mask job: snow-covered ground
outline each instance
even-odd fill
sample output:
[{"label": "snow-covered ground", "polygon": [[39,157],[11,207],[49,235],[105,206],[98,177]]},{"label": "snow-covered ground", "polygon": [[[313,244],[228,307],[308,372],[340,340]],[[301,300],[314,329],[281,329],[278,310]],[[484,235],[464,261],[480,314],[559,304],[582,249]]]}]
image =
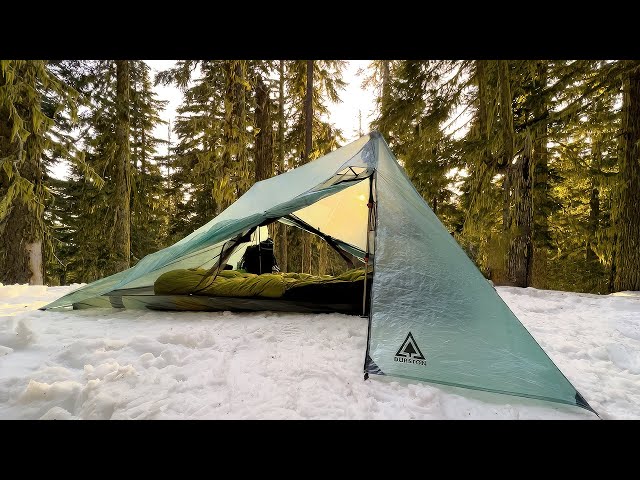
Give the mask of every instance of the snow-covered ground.
[{"label": "snow-covered ground", "polygon": [[[267,418],[450,419],[590,419],[598,417],[583,409],[526,399],[386,377],[375,377],[363,382],[362,368],[367,328],[367,319],[336,314],[317,315],[261,313],[246,314],[218,313],[180,313],[102,309],[54,313],[35,310],[78,286],[62,287],[0,286],[0,418],[63,419]],[[640,418],[640,292],[629,292],[608,296],[501,287],[497,291],[572,383],[604,419]]]}]

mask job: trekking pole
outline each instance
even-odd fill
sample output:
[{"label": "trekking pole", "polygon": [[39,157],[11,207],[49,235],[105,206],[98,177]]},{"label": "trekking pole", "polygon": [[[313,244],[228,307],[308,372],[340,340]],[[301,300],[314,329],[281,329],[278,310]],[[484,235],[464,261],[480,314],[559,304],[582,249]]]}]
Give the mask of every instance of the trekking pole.
[{"label": "trekking pole", "polygon": [[367,235],[366,244],[366,250],[364,259],[365,267],[364,285],[363,294],[363,310],[362,317],[366,316],[367,285],[368,272],[370,252],[370,232],[372,231],[373,217],[373,208],[374,204],[373,199],[373,175],[368,178],[370,179],[369,200],[367,204],[368,210]]},{"label": "trekking pole", "polygon": [[260,226],[258,226],[257,232],[258,250],[259,254],[258,255],[259,271],[259,275],[263,274],[262,273],[262,258],[261,247]]}]

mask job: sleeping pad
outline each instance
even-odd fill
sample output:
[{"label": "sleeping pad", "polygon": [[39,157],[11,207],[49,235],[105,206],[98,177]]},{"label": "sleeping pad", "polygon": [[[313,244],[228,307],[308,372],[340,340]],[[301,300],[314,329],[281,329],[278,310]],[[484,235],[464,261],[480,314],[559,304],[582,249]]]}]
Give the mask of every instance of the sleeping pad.
[{"label": "sleeping pad", "polygon": [[334,297],[332,301],[343,300],[335,298],[336,294],[340,297],[347,297],[351,302],[355,293],[357,299],[358,291],[362,294],[362,283],[364,279],[364,269],[350,270],[338,276],[325,275],[321,276],[299,273],[275,273],[258,275],[232,270],[224,270],[219,272],[215,279],[209,278],[205,279],[207,271],[203,269],[179,269],[164,273],[154,282],[154,292],[158,295],[169,295],[184,294],[231,297],[289,298],[299,300],[316,299],[320,296]]}]

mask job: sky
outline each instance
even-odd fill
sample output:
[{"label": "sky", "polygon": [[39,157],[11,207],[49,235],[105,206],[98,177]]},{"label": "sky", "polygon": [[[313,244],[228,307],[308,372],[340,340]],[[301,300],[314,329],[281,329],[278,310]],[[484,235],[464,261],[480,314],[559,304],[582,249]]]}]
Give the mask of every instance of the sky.
[{"label": "sky", "polygon": [[[371,89],[363,89],[361,85],[365,75],[357,76],[358,69],[366,69],[371,60],[351,60],[346,62],[346,67],[343,71],[343,79],[347,84],[346,88],[339,94],[343,102],[329,104],[329,119],[337,128],[341,129],[346,142],[347,143],[358,138],[359,122],[359,112],[361,112],[362,120],[362,132],[365,134],[369,132],[369,125],[375,116],[375,92]],[[160,85],[155,87],[159,100],[169,100],[165,111],[160,115],[164,120],[173,122],[175,115],[175,111],[181,102],[182,95],[177,87]],[[154,76],[159,71],[170,68],[175,64],[176,60],[146,60],[152,69]],[[159,138],[167,138],[167,125],[158,126],[155,133]],[[172,135],[172,143],[176,140]]]}]

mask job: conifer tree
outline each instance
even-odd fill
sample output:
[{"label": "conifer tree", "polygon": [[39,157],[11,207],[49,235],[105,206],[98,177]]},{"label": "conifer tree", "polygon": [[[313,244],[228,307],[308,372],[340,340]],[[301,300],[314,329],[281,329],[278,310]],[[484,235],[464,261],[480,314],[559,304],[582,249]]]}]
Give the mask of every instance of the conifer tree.
[{"label": "conifer tree", "polygon": [[274,174],[273,155],[273,125],[271,117],[272,103],[269,94],[269,90],[262,77],[259,73],[256,77],[255,94],[256,105],[255,108],[255,125],[256,129],[255,140],[255,182],[270,178]]},{"label": "conifer tree", "polygon": [[131,101],[130,118],[131,158],[131,254],[132,262],[137,262],[145,256],[167,246],[167,232],[169,201],[170,197],[166,192],[166,183],[161,170],[163,158],[157,154],[160,146],[166,144],[165,140],[155,137],[153,132],[157,125],[167,124],[159,117],[167,102],[159,100],[153,89],[150,68],[145,61],[131,61]]},{"label": "conifer tree", "polygon": [[131,221],[130,212],[131,179],[130,148],[130,84],[131,80],[129,60],[118,60],[116,61],[115,134],[114,180],[115,186],[113,227],[112,232],[112,248],[115,258],[115,271],[121,271],[130,267],[130,225]]},{"label": "conifer tree", "polygon": [[443,130],[447,128],[448,119],[458,104],[463,86],[462,77],[469,66],[464,62],[414,61],[396,61],[393,67],[394,76],[387,87],[386,97],[384,92],[385,64],[378,64],[377,69],[367,82],[373,83],[377,78],[380,83],[379,104],[382,110],[373,125],[381,132],[386,132],[389,145],[404,166],[413,183],[434,211],[451,231],[456,229],[457,218],[456,207],[451,201],[452,193],[452,179],[447,176],[453,166],[452,143]]},{"label": "conifer tree", "polygon": [[[68,180],[57,180],[55,187],[62,201],[52,207],[52,213],[57,217],[57,257],[64,260],[59,272],[67,281],[88,282],[117,272],[138,261],[147,254],[157,250],[166,244],[163,228],[165,211],[159,169],[155,154],[159,141],[151,134],[156,124],[161,123],[159,112],[163,105],[150,90],[149,69],[143,61],[127,61],[126,66],[113,60],[86,61],[77,72],[69,74],[70,81],[83,92],[84,114],[80,120],[80,133],[77,142],[82,144],[85,161],[100,174],[105,183],[86,180],[79,167],[71,167]],[[128,100],[123,100],[128,89]],[[74,213],[69,216],[64,210]],[[128,148],[123,152],[122,144]]]},{"label": "conifer tree", "polygon": [[[638,188],[625,189],[633,183],[632,144],[625,136],[634,127],[623,127],[623,119],[632,126],[632,94],[622,101],[621,86],[623,78],[628,82],[638,64],[633,62],[581,60],[538,60],[516,61],[477,60],[473,62],[451,62],[443,81],[433,74],[449,62],[395,62],[390,70],[392,76],[389,101],[376,122],[377,129],[387,132],[389,141],[415,183],[420,185],[419,172],[438,163],[428,159],[431,143],[439,161],[447,161],[443,183],[453,193],[448,200],[464,214],[464,227],[460,229],[460,216],[452,215],[450,221],[443,215],[436,200],[421,185],[419,190],[445,223],[449,223],[460,242],[485,274],[498,283],[584,290],[602,292],[608,275],[613,289],[624,288],[615,284],[619,256],[625,251],[625,263],[633,265],[634,240],[636,220],[627,205],[636,202],[633,192]],[[430,132],[430,140],[416,148],[417,162],[413,165],[407,146],[424,137],[424,131]],[[450,119],[465,115],[468,120],[452,130]],[[433,122],[439,111],[444,113],[441,122]],[[456,74],[461,72],[463,81],[455,83]],[[620,142],[619,153],[614,145],[618,138]],[[433,185],[434,177],[431,173],[427,180]],[[381,72],[381,66],[374,65],[374,71]]]},{"label": "conifer tree", "polygon": [[[285,93],[284,95],[285,79],[284,60],[279,60],[278,65],[278,128],[277,132],[278,140],[278,174],[286,172],[285,157]],[[278,250],[279,254],[278,258],[281,271],[288,272],[288,228],[283,224],[278,223]]]},{"label": "conifer tree", "polygon": [[44,251],[51,251],[50,227],[45,216],[45,206],[51,199],[46,168],[52,164],[54,158],[61,157],[74,163],[85,175],[100,179],[83,161],[82,157],[64,135],[57,135],[52,129],[56,121],[69,124],[77,118],[77,92],[56,75],[54,63],[40,60],[1,60],[0,68],[0,281],[7,283],[21,283],[42,284],[45,276]]},{"label": "conifer tree", "polygon": [[[290,168],[295,168],[337,148],[342,134],[321,118],[328,114],[326,101],[339,102],[339,92],[344,86],[341,74],[344,65],[342,61],[328,60],[296,60],[287,62],[285,85],[288,97],[290,125],[285,138],[286,149],[289,153],[287,163]],[[288,237],[289,269],[294,271],[319,273],[321,266],[324,270],[328,269],[326,258],[327,252],[323,243],[296,229],[290,229]]]},{"label": "conifer tree", "polygon": [[180,238],[207,222],[225,209],[247,190],[254,181],[255,171],[249,152],[252,142],[250,113],[255,100],[250,93],[253,89],[251,82],[251,62],[243,60],[225,60],[221,61],[179,61],[174,68],[159,74],[156,81],[166,84],[173,83],[183,90],[184,98],[182,105],[177,110],[178,116],[174,126],[179,140],[174,150],[172,183],[185,186],[178,204],[174,221],[174,236]]},{"label": "conifer tree", "polygon": [[620,202],[616,217],[616,230],[617,236],[614,290],[618,291],[623,290],[640,290],[640,62],[631,61],[627,65],[628,69],[623,78],[622,130],[619,163],[619,198]]}]

